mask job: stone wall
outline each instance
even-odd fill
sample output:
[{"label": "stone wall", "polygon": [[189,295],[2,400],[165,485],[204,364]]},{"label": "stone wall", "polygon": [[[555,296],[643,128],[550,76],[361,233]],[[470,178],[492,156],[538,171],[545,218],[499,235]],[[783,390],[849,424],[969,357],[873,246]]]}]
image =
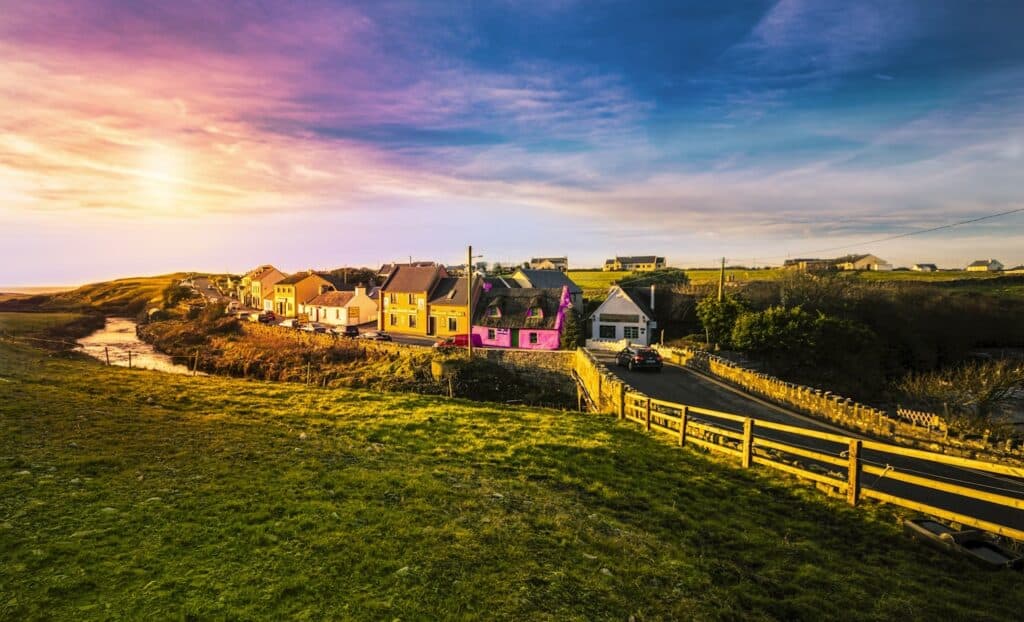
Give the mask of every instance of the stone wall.
[{"label": "stone wall", "polygon": [[1024,459],[1024,449],[1011,442],[996,444],[984,439],[951,439],[949,427],[938,417],[904,411],[889,411],[858,403],[853,400],[823,390],[787,382],[769,375],[744,368],[737,364],[704,351],[687,348],[672,348],[655,346],[666,360],[696,370],[723,381],[746,392],[818,419],[826,420],[846,429],[855,430],[876,437],[895,440],[899,443],[953,455],[994,459]]}]

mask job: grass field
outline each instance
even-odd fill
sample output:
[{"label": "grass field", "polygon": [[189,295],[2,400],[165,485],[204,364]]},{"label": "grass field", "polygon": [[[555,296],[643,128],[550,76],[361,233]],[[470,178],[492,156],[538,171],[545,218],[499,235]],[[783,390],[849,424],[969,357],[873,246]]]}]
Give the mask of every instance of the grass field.
[{"label": "grass field", "polygon": [[807,487],[757,471],[743,471],[688,450],[682,451],[608,417],[455,401],[402,394],[384,394],[123,370],[0,343],[0,619],[354,619],[625,620],[1016,619],[1024,603],[1019,574],[985,572],[904,539],[887,509],[854,510]]},{"label": "grass field", "polygon": [[134,314],[146,307],[147,303],[159,301],[163,290],[170,284],[184,278],[185,272],[151,277],[134,277],[87,285],[70,291],[57,293],[45,306],[60,309],[66,308],[89,307],[108,313]]},{"label": "grass field", "polygon": [[75,313],[37,313],[15,312],[0,312],[0,334],[21,335],[41,332],[51,328],[65,325],[82,316]]}]

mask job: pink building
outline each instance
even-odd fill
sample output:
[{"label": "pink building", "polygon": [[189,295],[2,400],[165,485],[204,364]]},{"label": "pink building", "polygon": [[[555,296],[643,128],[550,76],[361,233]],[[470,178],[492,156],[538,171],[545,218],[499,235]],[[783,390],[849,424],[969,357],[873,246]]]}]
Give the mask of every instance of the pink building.
[{"label": "pink building", "polygon": [[569,288],[553,289],[502,287],[485,283],[475,310],[472,331],[474,344],[484,347],[515,348],[537,350],[556,350],[560,348],[561,335],[567,310],[572,306]]}]

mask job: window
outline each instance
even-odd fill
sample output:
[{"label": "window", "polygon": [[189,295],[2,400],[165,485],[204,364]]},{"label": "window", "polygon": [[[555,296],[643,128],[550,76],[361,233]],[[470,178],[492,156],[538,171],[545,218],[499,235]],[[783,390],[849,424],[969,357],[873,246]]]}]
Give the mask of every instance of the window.
[{"label": "window", "polygon": [[415,314],[408,316],[408,327],[411,328],[415,328],[417,325],[417,318]]},{"label": "window", "polygon": [[335,319],[340,319],[340,309],[336,309],[336,315]]},{"label": "window", "polygon": [[447,320],[448,326],[448,331],[453,332],[458,331],[458,325],[457,318],[453,317],[449,317]]},{"label": "window", "polygon": [[543,309],[540,307],[531,307],[527,312],[527,317],[532,318],[543,319],[544,315]]},{"label": "window", "polygon": [[537,344],[538,342],[538,335],[536,332],[532,332],[528,334],[528,340],[529,344]]},{"label": "window", "polygon": [[488,329],[487,332],[487,340],[492,341],[496,339],[496,333],[495,329]]},{"label": "window", "polygon": [[349,306],[351,307],[347,307],[347,315],[349,318],[353,318],[357,323],[360,318],[360,311],[359,307]]},{"label": "window", "polygon": [[599,338],[604,339],[616,339],[616,326],[612,325],[599,325]]},{"label": "window", "polygon": [[489,306],[487,309],[487,317],[493,318],[497,318],[501,317],[500,309],[496,306]]},{"label": "window", "polygon": [[624,334],[624,338],[629,339],[635,339],[639,337],[639,328],[635,326],[626,326],[623,330]]},{"label": "window", "polygon": [[413,294],[408,294],[408,304],[415,304],[415,295]]},{"label": "window", "polygon": [[397,316],[395,314],[391,314],[390,317],[390,325],[393,326],[397,326],[398,324]]}]

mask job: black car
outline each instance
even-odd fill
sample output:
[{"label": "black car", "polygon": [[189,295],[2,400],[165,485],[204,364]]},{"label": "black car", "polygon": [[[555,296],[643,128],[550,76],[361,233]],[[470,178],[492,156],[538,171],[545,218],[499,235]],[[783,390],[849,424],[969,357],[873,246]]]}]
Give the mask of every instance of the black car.
[{"label": "black car", "polygon": [[347,326],[333,328],[332,332],[337,336],[349,338],[356,338],[360,336],[360,333],[358,327],[353,325],[345,325]]},{"label": "black car", "polygon": [[617,354],[616,361],[618,365],[627,367],[630,371],[638,369],[653,369],[656,371],[661,371],[663,364],[662,357],[654,350],[650,348],[638,347],[629,346]]}]

